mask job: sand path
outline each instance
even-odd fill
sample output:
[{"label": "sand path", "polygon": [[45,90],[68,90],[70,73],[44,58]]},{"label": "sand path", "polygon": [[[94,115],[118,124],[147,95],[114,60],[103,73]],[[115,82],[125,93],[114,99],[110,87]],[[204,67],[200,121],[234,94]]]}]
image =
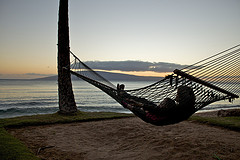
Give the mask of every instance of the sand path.
[{"label": "sand path", "polygon": [[[173,160],[194,160],[192,159],[204,160],[217,159],[215,155],[220,158],[226,160],[236,160],[240,158],[240,132],[231,131],[224,129],[185,121],[177,124],[166,126],[155,126],[145,123],[137,118],[125,118],[123,119],[108,120],[100,121],[79,123],[63,124],[50,125],[44,126],[28,127],[17,129],[12,129],[8,131],[17,137],[32,149],[32,151],[39,154],[38,156],[44,159],[51,160],[82,160],[80,159],[89,160],[124,160]],[[38,151],[40,147],[48,147],[44,149]]]}]

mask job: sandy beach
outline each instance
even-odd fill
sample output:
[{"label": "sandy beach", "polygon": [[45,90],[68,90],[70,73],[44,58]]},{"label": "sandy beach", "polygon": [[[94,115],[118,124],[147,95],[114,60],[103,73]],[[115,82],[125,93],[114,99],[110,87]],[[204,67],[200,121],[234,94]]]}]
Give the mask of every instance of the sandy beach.
[{"label": "sandy beach", "polygon": [[195,159],[200,160],[212,159],[237,160],[240,156],[240,132],[231,131],[226,129],[196,123],[189,121],[185,121],[177,124],[165,126],[155,126],[146,123],[135,117],[129,118],[89,122],[76,123],[26,127],[18,129],[10,129],[9,132],[21,140],[35,153],[42,159],[51,160],[110,160],[167,160],[191,160]]}]

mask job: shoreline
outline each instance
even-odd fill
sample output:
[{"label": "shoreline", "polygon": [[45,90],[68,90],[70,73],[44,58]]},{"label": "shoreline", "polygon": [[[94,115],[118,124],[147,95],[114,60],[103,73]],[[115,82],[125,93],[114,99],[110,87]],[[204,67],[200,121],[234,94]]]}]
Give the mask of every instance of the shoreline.
[{"label": "shoreline", "polygon": [[[222,108],[210,110],[200,110],[193,114],[193,115],[198,114],[202,115],[207,114],[213,112],[218,112],[220,110],[229,110],[236,109],[240,109],[240,107],[230,107],[226,108]],[[0,117],[0,121],[2,119],[15,118],[25,116],[32,116],[39,115],[52,114],[56,113],[58,111],[58,107],[54,107],[56,108],[56,111],[55,112],[45,113],[38,113],[32,114],[20,115],[5,117]],[[110,113],[125,114],[132,114],[132,112],[128,111],[130,112],[110,112]],[[83,110],[83,108],[80,108],[80,110]],[[9,109],[12,110],[14,109]],[[88,112],[90,111],[85,111]],[[101,112],[100,110],[99,112]],[[205,114],[202,114],[203,113]]]}]

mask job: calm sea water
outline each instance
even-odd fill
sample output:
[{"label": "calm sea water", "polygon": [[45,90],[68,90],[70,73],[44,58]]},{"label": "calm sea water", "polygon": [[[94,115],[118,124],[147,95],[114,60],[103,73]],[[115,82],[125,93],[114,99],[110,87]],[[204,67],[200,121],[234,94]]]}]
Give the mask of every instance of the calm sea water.
[{"label": "calm sea water", "polygon": [[[41,81],[19,80],[0,80],[0,118],[14,117],[18,116],[39,114],[54,113],[58,111],[58,86],[56,81]],[[100,111],[108,112],[112,112],[129,113],[131,112],[125,109],[114,100],[104,93],[98,89],[83,81],[73,81],[73,88],[76,102],[79,110],[83,111],[92,112],[102,112]],[[205,108],[201,111],[213,110],[225,108],[240,108],[240,101],[239,99],[230,104],[228,101],[222,101],[212,104]],[[152,82],[121,82],[126,85],[126,89],[131,89],[143,87],[147,85],[154,83]],[[113,82],[113,84],[117,84],[119,82]]]}]

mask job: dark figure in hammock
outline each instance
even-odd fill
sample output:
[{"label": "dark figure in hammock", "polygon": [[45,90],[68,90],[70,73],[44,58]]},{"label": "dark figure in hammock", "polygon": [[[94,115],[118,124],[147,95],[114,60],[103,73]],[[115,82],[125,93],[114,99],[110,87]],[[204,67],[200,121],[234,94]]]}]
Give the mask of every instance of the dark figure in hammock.
[{"label": "dark figure in hammock", "polygon": [[118,83],[117,85],[117,90],[120,91],[120,90],[123,91],[125,87],[125,85],[123,84],[119,85]]},{"label": "dark figure in hammock", "polygon": [[[144,103],[144,101],[143,100],[139,100],[135,98],[124,98],[123,105],[124,107],[129,109],[130,110],[136,115],[146,122],[151,123],[157,125],[163,125],[175,123],[186,119],[192,114],[193,114],[195,110],[194,106],[195,102],[195,96],[193,91],[192,88],[185,86],[180,86],[177,91],[176,102],[170,98],[166,98],[158,105],[148,101],[150,103]],[[146,98],[145,101],[147,101]]]}]

